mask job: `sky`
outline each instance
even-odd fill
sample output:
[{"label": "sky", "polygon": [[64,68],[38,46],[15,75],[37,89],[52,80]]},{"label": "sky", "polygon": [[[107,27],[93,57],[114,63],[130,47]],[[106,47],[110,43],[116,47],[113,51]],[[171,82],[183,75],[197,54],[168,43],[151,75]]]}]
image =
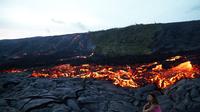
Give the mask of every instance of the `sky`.
[{"label": "sky", "polygon": [[162,23],[175,22],[195,20],[200,20],[200,0],[0,0],[0,39],[9,39],[31,37],[38,36],[59,35],[91,31],[102,30],[119,27],[123,27],[136,24]]}]

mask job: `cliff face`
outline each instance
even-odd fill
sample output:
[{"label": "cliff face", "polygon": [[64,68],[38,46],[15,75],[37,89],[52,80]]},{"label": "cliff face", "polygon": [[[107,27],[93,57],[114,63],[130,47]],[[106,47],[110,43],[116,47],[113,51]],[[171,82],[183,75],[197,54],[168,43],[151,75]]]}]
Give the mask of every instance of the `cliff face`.
[{"label": "cliff face", "polygon": [[[102,60],[102,58],[104,62],[105,57],[110,59],[111,58],[120,58],[124,56],[138,56],[149,55],[153,56],[165,54],[177,54],[181,52],[187,52],[196,51],[200,49],[200,21],[193,21],[189,22],[171,23],[164,24],[134,25],[123,28],[119,28],[101,31],[77,34],[73,34],[57,36],[39,37],[22,39],[6,40],[0,40],[0,67],[16,66],[21,65],[31,64],[42,65],[49,63],[53,63],[61,60],[67,63],[77,59],[85,60],[84,62],[88,62],[88,60],[92,59],[92,62],[97,62],[97,60]],[[87,60],[84,57],[90,57]]]}]

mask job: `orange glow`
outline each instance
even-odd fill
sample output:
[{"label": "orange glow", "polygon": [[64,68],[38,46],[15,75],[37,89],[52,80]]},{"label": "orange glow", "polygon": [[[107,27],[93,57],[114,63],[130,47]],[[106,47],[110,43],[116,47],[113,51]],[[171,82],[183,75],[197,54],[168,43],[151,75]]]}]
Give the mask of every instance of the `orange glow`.
[{"label": "orange glow", "polygon": [[165,60],[167,61],[174,61],[178,59],[181,59],[183,57],[181,56],[176,56],[172,57],[168,59]]},{"label": "orange glow", "polygon": [[62,77],[83,78],[90,78],[101,79],[110,80],[114,83],[112,84],[118,85],[122,87],[130,87],[134,88],[143,86],[146,84],[155,84],[160,88],[165,88],[171,85],[184,78],[196,78],[195,74],[199,74],[200,73],[198,68],[194,68],[189,60],[169,69],[164,69],[162,68],[162,64],[158,64],[158,62],[151,63],[138,66],[131,65],[129,66],[117,66],[99,65],[95,65],[85,64],[78,66],[73,66],[69,64],[59,65],[51,68],[34,71],[32,75],[34,77],[46,77],[55,78]]},{"label": "orange glow", "polygon": [[152,70],[157,71],[162,70],[162,65],[161,64],[159,65],[155,66],[157,67],[152,68]]},{"label": "orange glow", "polygon": [[195,75],[200,73],[199,69],[195,67],[192,67],[192,65],[190,61],[187,61],[182,63],[177,66],[171,68],[167,70],[163,70],[165,69],[156,72],[152,72],[154,75],[155,76],[151,78],[151,82],[153,83],[156,82],[157,86],[161,88],[165,88],[184,78],[194,78],[198,77],[196,76]]},{"label": "orange glow", "polygon": [[18,73],[26,71],[25,69],[10,69],[8,70],[4,70],[0,71],[1,72],[14,73]]},{"label": "orange glow", "polygon": [[[118,85],[122,87],[129,87],[134,88],[141,87],[147,84],[155,84],[160,88],[166,88],[180,80],[186,78],[198,78],[200,73],[200,70],[198,65],[193,65],[190,61],[186,61],[178,65],[168,69],[163,68],[162,64],[158,62],[149,63],[149,64],[134,65],[118,66],[120,65],[114,66],[105,65],[85,64],[77,66],[68,64],[66,64],[60,65],[49,68],[37,69],[33,71],[31,76],[36,77],[42,77],[57,78],[61,77],[82,78],[92,78],[104,80],[109,80],[113,82],[113,84]],[[172,58],[167,60],[165,61],[177,61],[177,59],[180,59],[180,55]],[[10,70],[10,72],[19,72],[16,70]]]},{"label": "orange glow", "polygon": [[192,71],[193,68],[191,62],[189,61],[182,63],[177,66],[173,68],[173,70],[177,70],[188,71]]}]

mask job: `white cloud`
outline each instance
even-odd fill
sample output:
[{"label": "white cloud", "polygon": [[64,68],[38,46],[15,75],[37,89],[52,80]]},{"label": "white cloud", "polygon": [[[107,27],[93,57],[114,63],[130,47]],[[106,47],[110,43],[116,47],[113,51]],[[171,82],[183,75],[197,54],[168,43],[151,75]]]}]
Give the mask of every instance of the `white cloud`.
[{"label": "white cloud", "polygon": [[54,35],[72,33],[78,32],[82,32],[106,29],[114,27],[121,27],[131,25],[137,23],[148,23],[161,22],[182,21],[187,20],[200,19],[200,15],[195,12],[185,12],[198,4],[200,0],[177,0],[176,2],[173,0],[149,0],[151,1],[143,0],[86,0],[0,0],[0,34],[1,32],[0,39],[17,37],[15,38],[24,37],[44,35]]}]

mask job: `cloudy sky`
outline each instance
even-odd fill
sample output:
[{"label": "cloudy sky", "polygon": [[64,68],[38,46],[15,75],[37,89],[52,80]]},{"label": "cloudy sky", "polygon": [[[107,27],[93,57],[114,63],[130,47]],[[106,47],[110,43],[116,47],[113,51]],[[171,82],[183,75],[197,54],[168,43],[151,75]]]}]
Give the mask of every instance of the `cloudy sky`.
[{"label": "cloudy sky", "polygon": [[106,29],[117,27],[122,27],[130,25],[142,23],[146,24],[151,23],[161,23],[183,21],[196,20],[200,20],[200,0],[0,0],[0,39],[5,39],[20,38],[36,36],[57,35],[72,33],[81,32],[85,32]]}]

